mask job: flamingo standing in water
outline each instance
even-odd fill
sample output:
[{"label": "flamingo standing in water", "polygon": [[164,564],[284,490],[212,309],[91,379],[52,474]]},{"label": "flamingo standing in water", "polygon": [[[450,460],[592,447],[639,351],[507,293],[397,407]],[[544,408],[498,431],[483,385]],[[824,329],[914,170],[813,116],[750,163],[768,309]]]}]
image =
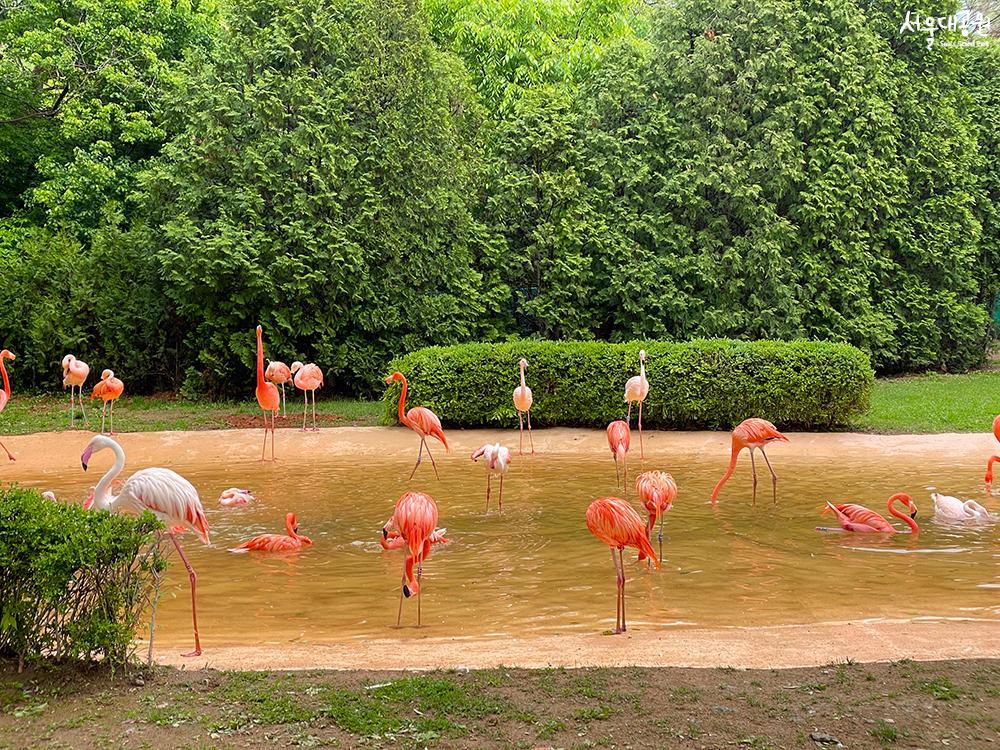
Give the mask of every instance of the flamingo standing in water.
[{"label": "flamingo standing in water", "polygon": [[[275,461],[275,419],[280,406],[280,396],[277,388],[273,383],[265,381],[265,376],[263,363],[262,326],[258,325],[256,329],[256,342],[257,346],[256,353],[257,360],[256,367],[256,398],[264,413],[264,424],[265,430],[262,450],[261,461],[265,461],[265,455],[268,431],[270,431],[272,439],[272,455],[271,460]],[[271,411],[271,422],[269,427],[267,415]]]},{"label": "flamingo standing in water", "polygon": [[[663,515],[672,508],[672,504],[677,494],[677,486],[671,474],[661,471],[648,471],[639,475],[636,480],[636,489],[640,500],[646,508],[649,517],[646,526],[647,538],[651,538],[652,529],[659,520],[659,556],[662,561],[663,554]],[[645,559],[644,553],[640,552],[639,561]]]},{"label": "flamingo standing in water", "polygon": [[588,508],[586,514],[587,527],[594,536],[609,546],[617,575],[617,605],[615,635],[626,631],[625,605],[625,579],[623,557],[623,548],[634,547],[642,554],[654,561],[658,570],[660,563],[646,533],[646,527],[641,517],[625,500],[613,497],[602,497],[593,501]]},{"label": "flamingo standing in water", "polygon": [[488,513],[491,491],[491,482],[494,475],[499,475],[499,511],[502,516],[502,496],[504,475],[508,470],[511,458],[509,449],[499,443],[483,445],[471,454],[471,459],[476,462],[480,457],[484,457],[487,474],[486,513]]},{"label": "flamingo standing in water", "polygon": [[298,533],[298,526],[295,514],[289,511],[286,515],[286,527],[287,535],[277,534],[265,534],[254,537],[229,550],[235,553],[244,553],[249,551],[278,552],[294,551],[313,544],[311,539]]},{"label": "flamingo standing in water", "polygon": [[787,437],[780,433],[772,423],[766,420],[758,418],[748,418],[735,427],[732,433],[732,447],[731,458],[728,468],[713,490],[711,498],[712,503],[716,502],[722,487],[731,476],[735,468],[740,451],[745,448],[749,448],[751,460],[753,481],[753,505],[756,503],[757,474],[754,458],[754,450],[759,449],[766,462],[772,477],[774,499],[776,503],[776,492],[777,478],[764,451],[764,446],[772,441],[788,442]]},{"label": "flamingo standing in water", "polygon": [[89,374],[90,369],[88,364],[78,359],[73,354],[66,354],[62,360],[63,376],[63,383],[64,389],[69,385],[71,398],[71,427],[75,425],[75,413],[74,390],[76,388],[79,404],[86,423],[87,418],[82,395],[82,388]]},{"label": "flamingo standing in water", "polygon": [[295,386],[304,392],[304,407],[302,431],[306,431],[306,417],[309,400],[309,393],[312,392],[312,399],[313,431],[318,431],[316,420],[315,391],[323,385],[323,377],[321,369],[314,363],[304,364],[297,361],[292,364],[291,370]]},{"label": "flamingo standing in water", "polygon": [[[8,375],[4,362],[5,359],[15,360],[17,356],[5,348],[0,353],[0,375],[2,375],[3,388],[0,392],[0,413],[4,410],[10,398],[12,393]],[[15,461],[15,456],[0,441],[0,448],[2,448],[10,461]]]},{"label": "flamingo standing in water", "polygon": [[115,402],[124,392],[124,383],[109,369],[105,369],[102,373],[100,382],[95,385],[92,391],[91,401],[99,397],[103,400],[102,413],[102,424],[101,433],[104,433],[106,411],[110,402],[110,418],[109,435],[115,435],[113,428],[113,411]]},{"label": "flamingo standing in water", "polygon": [[[1000,462],[1000,455],[992,455],[988,461],[985,477],[985,481],[987,485],[987,489],[991,491],[991,487],[993,479],[993,464],[996,462]],[[998,415],[994,418],[992,427],[993,433],[997,441],[1000,442],[1000,415]]]},{"label": "flamingo standing in water", "polygon": [[646,351],[640,350],[639,354],[640,368],[640,373],[627,381],[624,394],[624,399],[628,404],[627,421],[630,425],[631,408],[634,401],[638,403],[638,427],[640,439],[640,459],[644,458],[642,434],[642,407],[649,390],[649,384],[645,372]]},{"label": "flamingo standing in water", "polygon": [[404,564],[396,626],[400,625],[403,597],[417,596],[418,628],[421,623],[420,592],[420,581],[422,574],[422,563],[429,555],[438,518],[438,511],[436,503],[430,495],[420,492],[405,492],[398,501],[393,514],[383,527],[383,539],[387,540],[391,533],[395,533],[403,540],[404,554]]},{"label": "flamingo standing in water", "polygon": [[530,417],[530,412],[533,402],[532,390],[526,385],[525,370],[528,366],[527,360],[523,358],[519,360],[520,378],[520,385],[513,390],[513,401],[519,417],[519,455],[523,455],[523,442],[524,418],[526,415],[531,454],[534,454]]},{"label": "flamingo standing in water", "polygon": [[286,416],[285,383],[292,379],[292,374],[290,368],[285,363],[278,361],[269,361],[265,371],[265,379],[270,382],[280,386],[282,410],[282,416]]},{"label": "flamingo standing in water", "polygon": [[993,520],[988,510],[979,503],[973,500],[964,501],[952,496],[945,496],[938,493],[932,493],[931,497],[935,507],[935,517],[943,520],[954,521],[989,521]]},{"label": "flamingo standing in water", "polygon": [[389,384],[395,381],[401,381],[402,386],[398,404],[398,419],[400,423],[411,429],[420,436],[421,442],[417,460],[409,478],[412,479],[422,459],[422,453],[425,448],[431,460],[436,478],[439,478],[435,462],[426,442],[427,436],[432,436],[439,440],[448,451],[448,444],[439,419],[429,408],[418,406],[405,411],[405,402],[407,394],[408,384],[404,375],[397,371],[386,378],[385,383]]},{"label": "flamingo standing in water", "polygon": [[[842,529],[849,532],[870,533],[900,533],[885,517],[863,506],[852,504],[835,504],[827,502],[823,513],[831,511],[835,514]],[[914,519],[917,514],[917,509],[910,496],[905,493],[896,493],[887,500],[887,507],[889,514],[905,522],[909,528],[911,534],[918,534],[918,526]],[[901,503],[906,505],[909,515],[896,510],[895,503]]]},{"label": "flamingo standing in water", "polygon": [[195,644],[195,650],[183,656],[190,657],[199,656],[201,652],[196,612],[196,574],[177,540],[177,534],[188,529],[194,530],[205,544],[210,544],[209,525],[197,492],[188,480],[171,470],[163,468],[148,468],[136,472],[126,480],[117,496],[111,496],[109,489],[113,481],[124,468],[125,456],[122,447],[110,437],[99,435],[91,439],[81,456],[81,466],[85,472],[93,454],[105,449],[111,449],[115,456],[114,464],[98,483],[91,498],[84,504],[84,508],[138,515],[149,509],[167,527],[169,536],[189,574],[192,600],[192,616]]},{"label": "flamingo standing in water", "polygon": [[619,459],[624,473],[624,488],[627,498],[627,467],[626,458],[630,444],[630,428],[628,422],[621,420],[617,420],[610,423],[607,428],[607,436],[609,448],[615,461],[616,469],[616,484],[621,485],[622,481],[619,469]]}]

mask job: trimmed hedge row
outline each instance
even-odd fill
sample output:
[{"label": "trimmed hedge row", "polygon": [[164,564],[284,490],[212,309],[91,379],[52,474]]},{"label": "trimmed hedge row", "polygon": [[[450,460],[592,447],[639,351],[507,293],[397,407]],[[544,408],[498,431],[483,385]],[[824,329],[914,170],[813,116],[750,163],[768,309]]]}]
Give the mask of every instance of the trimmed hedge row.
[{"label": "trimmed hedge row", "polygon": [[[868,355],[851,345],[801,340],[788,342],[772,341],[698,340],[682,343],[650,342],[625,343],[525,341],[496,344],[474,344],[424,348],[390,362],[389,371],[400,370],[410,382],[408,405],[423,405],[433,410],[448,425],[466,427],[518,425],[511,394],[518,383],[518,359],[528,359],[527,382],[533,391],[532,426],[602,426],[625,415],[624,386],[628,378],[639,373],[638,352],[645,348],[650,389],[643,410],[643,427],[728,429],[749,416],[764,417],[783,427],[814,429],[842,424],[868,408],[875,375]],[[386,423],[395,423],[399,384],[392,384],[383,395]]]}]

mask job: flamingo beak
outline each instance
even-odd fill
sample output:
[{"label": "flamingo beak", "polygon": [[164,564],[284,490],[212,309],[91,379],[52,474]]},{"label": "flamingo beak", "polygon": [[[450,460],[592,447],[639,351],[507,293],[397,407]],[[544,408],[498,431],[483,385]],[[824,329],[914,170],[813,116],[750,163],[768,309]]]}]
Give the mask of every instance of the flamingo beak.
[{"label": "flamingo beak", "polygon": [[388,376],[387,378],[386,376],[385,383],[388,384],[389,384],[394,381],[393,380],[392,376]]},{"label": "flamingo beak", "polygon": [[93,452],[93,450],[89,445],[80,457],[82,469],[86,472],[88,468],[88,464]]},{"label": "flamingo beak", "polygon": [[404,597],[409,598],[411,594],[410,590],[406,584],[404,584],[403,587],[403,593]]},{"label": "flamingo beak", "polygon": [[910,509],[911,510],[910,515],[911,519],[915,519],[917,517],[918,513],[917,508],[911,504]]},{"label": "flamingo beak", "polygon": [[388,533],[386,527],[383,527],[382,530],[383,539],[387,541],[388,535]]}]

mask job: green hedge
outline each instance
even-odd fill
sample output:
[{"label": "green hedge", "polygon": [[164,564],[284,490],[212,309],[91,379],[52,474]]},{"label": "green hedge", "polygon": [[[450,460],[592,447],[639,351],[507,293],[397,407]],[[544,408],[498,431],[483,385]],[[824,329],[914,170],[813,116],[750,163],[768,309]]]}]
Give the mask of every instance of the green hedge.
[{"label": "green hedge", "polygon": [[[600,427],[626,414],[623,396],[626,379],[638,373],[638,351],[645,348],[650,389],[643,411],[643,427],[728,429],[749,416],[764,417],[783,427],[820,428],[841,424],[867,410],[875,376],[868,356],[850,345],[802,340],[790,342],[767,341],[699,340],[682,343],[648,342],[625,343],[526,341],[424,348],[393,361],[388,369],[406,374],[410,384],[408,404],[428,406],[448,425],[465,427],[517,425],[511,394],[518,383],[517,361],[523,356],[528,360],[527,381],[534,394],[532,426],[575,425]],[[386,422],[395,422],[399,385],[393,384],[383,395]]]},{"label": "green hedge", "polygon": [[112,666],[126,665],[133,655],[134,634],[146,610],[155,578],[164,566],[155,533],[162,525],[148,512],[138,519],[102,512],[85,511],[81,506],[70,506],[44,500],[36,491],[13,488],[0,490],[0,656],[16,657],[20,660],[101,660]]}]

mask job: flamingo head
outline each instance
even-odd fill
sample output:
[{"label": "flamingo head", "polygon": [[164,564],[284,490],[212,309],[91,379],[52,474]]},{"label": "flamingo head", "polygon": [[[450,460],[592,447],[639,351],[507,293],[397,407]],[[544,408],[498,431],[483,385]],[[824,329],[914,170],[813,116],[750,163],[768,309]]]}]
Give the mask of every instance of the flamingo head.
[{"label": "flamingo head", "polygon": [[81,465],[84,471],[88,470],[88,465],[93,453],[118,445],[114,440],[107,436],[103,435],[96,435],[90,441],[81,455]]},{"label": "flamingo head", "polygon": [[66,354],[62,360],[61,366],[65,369],[69,367],[75,359],[74,355],[70,354]]},{"label": "flamingo head", "polygon": [[298,372],[304,366],[302,362],[298,361],[294,361],[291,366],[290,370],[293,374]]},{"label": "flamingo head", "polygon": [[906,504],[911,520],[917,518],[917,509],[915,503],[909,495],[905,493],[898,493],[891,498],[898,501]]},{"label": "flamingo head", "polygon": [[393,513],[387,520],[383,525],[382,529],[382,533],[383,539],[388,539],[390,531],[396,531],[395,515]]},{"label": "flamingo head", "polygon": [[7,349],[3,349],[0,353],[0,359],[8,359],[12,361],[16,360],[16,355]]},{"label": "flamingo head", "polygon": [[298,530],[298,526],[296,516],[294,512],[288,512],[286,515],[286,529],[289,536],[296,537]]},{"label": "flamingo head", "polygon": [[114,377],[114,371],[110,369],[106,369],[102,371],[101,380],[107,380]]},{"label": "flamingo head", "polygon": [[389,384],[395,381],[404,381],[405,379],[401,372],[397,371],[388,376],[385,380],[385,384]]},{"label": "flamingo head", "polygon": [[644,349],[639,351],[639,357],[641,362],[645,362],[646,360],[646,353]]},{"label": "flamingo head", "polygon": [[256,335],[259,337],[257,338],[261,337],[262,333],[262,326],[257,324],[256,329]]},{"label": "flamingo head", "polygon": [[526,359],[525,358],[521,358],[518,364],[520,368],[526,368],[528,367],[528,363]]}]

